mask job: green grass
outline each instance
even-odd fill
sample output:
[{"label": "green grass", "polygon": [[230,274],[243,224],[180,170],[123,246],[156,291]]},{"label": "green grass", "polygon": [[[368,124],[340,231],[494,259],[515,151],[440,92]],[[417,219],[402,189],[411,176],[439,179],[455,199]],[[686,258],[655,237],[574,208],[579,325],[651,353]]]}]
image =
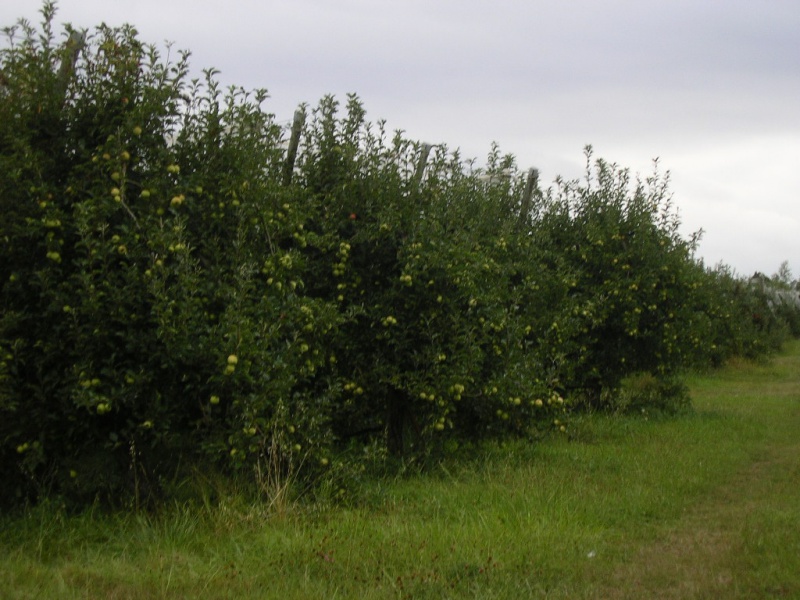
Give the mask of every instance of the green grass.
[{"label": "green grass", "polygon": [[231,495],[212,508],[180,504],[157,516],[91,513],[70,517],[53,505],[0,521],[0,598],[683,598],[798,598],[800,589],[800,342],[768,364],[739,363],[717,372],[690,380],[695,412],[671,419],[591,416],[574,420],[568,434],[533,445],[517,442],[489,448],[469,460],[449,463],[427,475],[361,483],[346,506],[296,504],[280,514]]}]

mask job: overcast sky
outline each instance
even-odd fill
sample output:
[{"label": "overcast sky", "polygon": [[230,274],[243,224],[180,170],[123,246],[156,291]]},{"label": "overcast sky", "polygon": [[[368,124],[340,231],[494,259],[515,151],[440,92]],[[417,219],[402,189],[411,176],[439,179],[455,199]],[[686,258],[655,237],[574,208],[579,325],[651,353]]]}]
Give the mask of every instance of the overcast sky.
[{"label": "overcast sky", "polygon": [[[539,167],[545,186],[559,176],[577,179],[584,170],[583,146],[591,143],[597,156],[648,176],[654,157],[672,174],[672,191],[686,232],[705,230],[698,254],[709,267],[721,261],[745,276],[757,270],[772,275],[785,259],[800,278],[800,0],[290,0],[60,0],[56,20],[82,27],[131,23],[137,27],[143,41],[160,45],[166,40],[191,51],[194,71],[216,66],[223,83],[270,90],[267,109],[287,123],[300,102],[315,105],[323,95],[357,93],[364,103],[369,121],[385,119],[389,129],[403,129],[410,138],[432,143],[442,142],[482,162],[493,141],[517,157],[520,168]],[[7,26],[21,16],[38,23],[39,0],[0,1],[0,24]]]}]

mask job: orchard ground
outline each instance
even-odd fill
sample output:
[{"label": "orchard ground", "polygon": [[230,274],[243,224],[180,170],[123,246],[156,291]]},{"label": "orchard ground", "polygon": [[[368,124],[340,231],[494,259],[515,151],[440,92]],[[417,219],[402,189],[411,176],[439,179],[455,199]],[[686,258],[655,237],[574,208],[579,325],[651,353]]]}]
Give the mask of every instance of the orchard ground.
[{"label": "orchard ground", "polygon": [[91,511],[71,516],[52,503],[3,519],[0,546],[4,567],[0,576],[0,594],[5,598],[55,597],[62,598],[295,598],[324,597],[397,598],[792,598],[800,596],[800,438],[800,342],[794,341],[771,362],[736,361],[721,370],[690,379],[695,411],[676,417],[586,415],[572,423],[568,436],[558,435],[534,445],[517,441],[487,445],[469,461],[445,462],[434,473],[365,481],[349,498],[333,504],[291,502],[280,512],[223,490],[214,506],[191,503],[171,506],[157,516]]}]

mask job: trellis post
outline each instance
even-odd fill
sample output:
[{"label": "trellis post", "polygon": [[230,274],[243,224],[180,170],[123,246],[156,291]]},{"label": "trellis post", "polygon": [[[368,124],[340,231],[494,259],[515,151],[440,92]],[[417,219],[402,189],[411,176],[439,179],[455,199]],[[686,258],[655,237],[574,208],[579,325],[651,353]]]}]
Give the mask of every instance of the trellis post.
[{"label": "trellis post", "polygon": [[290,139],[283,171],[283,185],[288,186],[291,182],[293,173],[301,135],[305,120],[305,110],[298,108],[295,112],[291,130]]},{"label": "trellis post", "polygon": [[531,211],[532,201],[533,195],[538,186],[539,171],[535,168],[532,168],[528,171],[528,175],[521,203],[520,212],[520,223],[523,223]]},{"label": "trellis post", "polygon": [[81,31],[72,31],[64,47],[56,83],[58,95],[62,98],[63,102],[66,103],[66,94],[69,82],[73,74],[76,62],[81,51],[85,46],[86,42],[86,33]]},{"label": "trellis post", "polygon": [[425,167],[431,150],[433,146],[432,144],[422,143],[421,152],[417,164],[414,176],[414,189],[418,189],[421,183]]}]

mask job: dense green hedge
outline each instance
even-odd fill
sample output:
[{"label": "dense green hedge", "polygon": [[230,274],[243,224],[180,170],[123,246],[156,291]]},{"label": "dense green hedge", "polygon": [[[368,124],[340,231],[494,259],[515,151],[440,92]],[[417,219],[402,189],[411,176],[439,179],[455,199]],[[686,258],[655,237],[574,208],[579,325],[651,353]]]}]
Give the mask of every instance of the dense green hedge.
[{"label": "dense green hedge", "polygon": [[561,182],[544,192],[494,147],[481,170],[443,146],[428,148],[368,122],[356,96],[343,109],[330,97],[306,114],[297,161],[287,166],[286,133],[264,109],[266,92],[219,88],[213,71],[191,81],[186,54],[170,61],[139,40],[133,27],[99,27],[87,35],[52,32],[54,6],[46,3],[42,28],[17,23],[0,53],[0,287],[0,462],[3,503],[13,504],[54,492],[80,501],[141,499],[163,493],[192,466],[208,465],[226,472],[296,474],[314,479],[351,456],[342,450],[367,447],[402,456],[419,456],[467,440],[563,428],[567,406],[609,407],[624,378],[644,372],[668,382],[684,368],[719,364],[734,353],[755,357],[777,346],[787,333],[787,317],[770,312],[767,300],[723,268],[710,272],[693,257],[695,239],[682,239],[664,176],[632,182],[627,171],[588,155],[585,182]]}]

